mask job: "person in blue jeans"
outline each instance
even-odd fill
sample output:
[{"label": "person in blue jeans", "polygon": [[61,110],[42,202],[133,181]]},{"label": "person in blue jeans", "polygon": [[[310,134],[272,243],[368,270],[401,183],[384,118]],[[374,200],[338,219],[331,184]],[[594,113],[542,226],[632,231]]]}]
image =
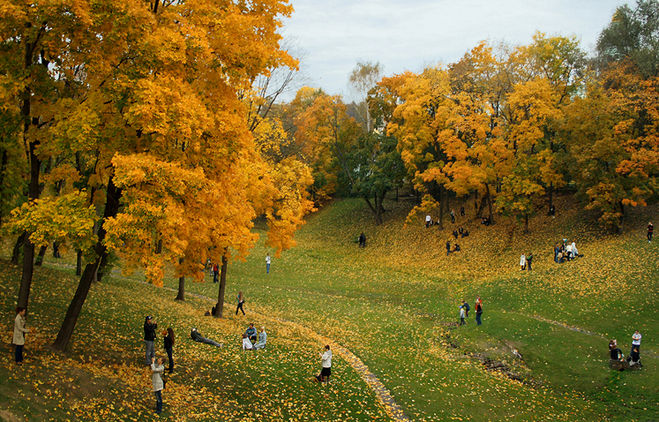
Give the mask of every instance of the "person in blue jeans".
[{"label": "person in blue jeans", "polygon": [[481,319],[483,311],[482,306],[482,301],[479,295],[476,300],[476,319],[477,325],[481,325],[482,323]]},{"label": "person in blue jeans", "polygon": [[270,265],[271,263],[271,259],[269,254],[267,254],[265,259],[266,265],[266,273],[269,274]]},{"label": "person in blue jeans", "polygon": [[145,354],[146,365],[152,365],[152,360],[155,355],[155,349],[154,344],[156,337],[156,333],[157,325],[154,320],[151,316],[147,316],[145,320],[144,327],[144,340],[146,349]]}]

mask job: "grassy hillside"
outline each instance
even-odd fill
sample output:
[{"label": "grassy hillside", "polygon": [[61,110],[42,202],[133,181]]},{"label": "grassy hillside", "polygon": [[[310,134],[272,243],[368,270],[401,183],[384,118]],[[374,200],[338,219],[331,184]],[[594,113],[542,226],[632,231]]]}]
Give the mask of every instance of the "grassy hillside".
[{"label": "grassy hillside", "polygon": [[[385,383],[412,418],[426,419],[471,418],[475,419],[652,420],[659,416],[656,374],[658,323],[654,312],[659,276],[657,245],[646,242],[643,229],[657,208],[641,210],[631,218],[636,227],[620,237],[601,232],[590,218],[581,215],[566,199],[559,200],[557,218],[539,216],[531,220],[531,234],[522,234],[515,221],[499,218],[494,226],[486,227],[473,220],[473,212],[443,230],[423,227],[420,215],[418,224],[405,227],[403,222],[411,203],[387,203],[388,217],[384,225],[375,227],[368,209],[358,200],[339,201],[310,218],[298,235],[299,246],[274,260],[270,276],[265,274],[263,258],[267,249],[260,243],[248,260],[230,265],[228,298],[243,290],[252,309],[273,313],[303,323],[324,334],[334,338],[358,354]],[[643,332],[644,371],[619,373],[608,370],[607,338],[616,337],[627,355],[634,328]],[[455,328],[460,300],[465,297],[472,305],[477,294],[485,301],[484,325],[478,328],[471,319],[467,327]],[[576,241],[583,258],[560,265],[553,263],[552,245],[563,238]],[[452,230],[462,224],[472,235],[459,241],[463,251],[446,257],[444,245]],[[534,268],[531,273],[519,271],[519,256],[522,252],[535,254]],[[482,362],[489,359],[502,363],[518,382],[500,372],[486,371]],[[214,296],[217,287],[210,283],[191,285],[192,290]],[[356,236],[363,230],[369,239],[367,249],[357,249]],[[522,359],[514,357],[513,349],[520,351]]]},{"label": "grassy hillside", "polygon": [[[37,271],[33,287],[28,325],[36,332],[28,334],[24,367],[15,367],[9,344],[13,327],[12,310],[21,273],[2,260],[0,305],[6,316],[0,324],[3,340],[0,344],[0,419],[41,421],[46,420],[154,420],[155,400],[151,391],[150,370],[145,366],[141,328],[146,315],[153,315],[162,329],[172,326],[178,335],[174,355],[176,366],[163,394],[165,406],[160,420],[327,420],[337,417],[347,420],[359,419],[360,415],[384,419],[385,413],[363,381],[339,357],[335,357],[336,382],[329,388],[323,388],[309,381],[319,370],[318,352],[323,345],[292,328],[267,317],[252,315],[252,321],[265,326],[270,336],[266,351],[241,352],[240,335],[246,327],[245,320],[231,319],[218,320],[202,316],[210,304],[191,297],[184,303],[173,301],[174,293],[136,282],[115,278],[96,284],[93,288],[77,327],[72,350],[68,356],[55,355],[47,346],[54,338],[75,286],[76,277],[69,272],[44,268]],[[193,342],[189,337],[189,330],[196,326],[201,333],[226,345],[220,348]],[[165,356],[160,336],[156,350],[160,356]]]},{"label": "grassy hillside", "polygon": [[[0,368],[13,378],[0,382],[0,409],[13,409],[15,399],[20,405],[14,414],[35,414],[34,420],[89,411],[98,420],[107,412],[122,419],[138,419],[151,414],[152,397],[148,394],[148,371],[141,366],[142,348],[140,333],[144,315],[155,314],[161,326],[172,324],[181,338],[177,350],[180,366],[164,399],[171,418],[246,420],[360,420],[387,419],[366,385],[340,358],[335,364],[334,384],[324,392],[307,380],[316,371],[318,342],[280,321],[286,319],[337,341],[360,357],[392,393],[394,398],[412,420],[659,420],[659,383],[656,376],[658,323],[654,310],[659,284],[659,248],[644,239],[646,221],[657,215],[657,207],[634,211],[625,235],[613,236],[600,231],[589,216],[581,215],[566,197],[558,200],[556,219],[540,216],[531,219],[531,233],[524,235],[513,220],[498,218],[495,225],[487,228],[473,219],[473,204],[467,204],[467,216],[442,229],[423,227],[421,215],[417,224],[403,225],[411,202],[387,202],[385,224],[376,227],[368,208],[359,200],[338,201],[309,218],[297,237],[299,246],[273,259],[271,273],[266,276],[263,237],[246,261],[234,260],[229,267],[226,320],[218,321],[200,316],[211,305],[191,296],[185,304],[172,302],[173,293],[116,277],[95,286],[78,329],[71,357],[61,361],[41,346],[52,339],[75,283],[70,273],[51,269],[60,261],[50,258],[37,274],[30,323],[41,331],[31,338],[38,364],[23,369],[29,373],[14,372],[7,344],[2,345]],[[640,371],[613,372],[608,368],[607,339],[615,337],[626,355],[635,328],[643,333],[642,357],[645,367]],[[239,335],[247,321],[268,326],[272,346],[264,354],[243,354],[238,349]],[[471,313],[466,327],[457,327],[458,306],[464,297],[473,306],[476,294],[484,298],[483,326],[476,326]],[[583,258],[560,265],[553,263],[552,245],[564,238],[576,241]],[[2,273],[2,305],[8,315],[15,296],[18,273],[14,269]],[[192,324],[207,335],[232,346],[218,350],[186,340]],[[463,251],[446,256],[444,244],[458,225],[469,229],[471,236],[458,240]],[[208,276],[205,283],[188,282],[186,290],[215,298],[218,289]],[[239,290],[245,292],[247,317],[233,315],[234,298]],[[519,271],[519,255],[532,251],[535,257],[532,273]],[[357,249],[356,238],[363,230],[368,237],[367,249]],[[5,318],[2,326],[9,340],[11,319]],[[67,397],[72,406],[57,407],[59,397]],[[175,287],[176,279],[168,278],[165,285]],[[38,373],[44,384],[33,384]]]}]

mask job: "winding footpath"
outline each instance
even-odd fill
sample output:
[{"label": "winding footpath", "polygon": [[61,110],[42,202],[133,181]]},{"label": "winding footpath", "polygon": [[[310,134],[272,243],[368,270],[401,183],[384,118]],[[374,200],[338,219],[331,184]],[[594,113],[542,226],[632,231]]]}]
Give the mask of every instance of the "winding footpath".
[{"label": "winding footpath", "polygon": [[[362,360],[348,349],[338,344],[333,340],[295,322],[270,315],[266,316],[257,312],[251,311],[265,319],[270,319],[301,332],[306,336],[314,339],[323,344],[329,344],[335,353],[344,359],[357,373],[373,392],[389,416],[394,421],[399,422],[410,421],[402,409],[396,402],[388,389],[384,385]],[[187,292],[185,294],[214,304],[216,301],[209,297],[200,294]],[[163,289],[177,293],[176,289],[164,286]],[[129,280],[145,284],[149,283],[128,279]]]}]

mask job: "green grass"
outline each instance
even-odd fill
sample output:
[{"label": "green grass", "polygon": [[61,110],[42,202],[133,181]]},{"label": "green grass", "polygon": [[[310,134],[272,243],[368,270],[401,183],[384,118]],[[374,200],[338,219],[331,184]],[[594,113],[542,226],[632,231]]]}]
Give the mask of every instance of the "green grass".
[{"label": "green grass", "polygon": [[[117,361],[140,362],[139,328],[145,312],[169,316],[178,327],[194,323],[226,342],[238,345],[238,334],[246,322],[264,314],[292,321],[333,339],[359,356],[390,390],[407,415],[416,420],[659,420],[659,383],[656,379],[658,319],[654,311],[659,281],[659,248],[644,240],[644,226],[658,207],[635,211],[630,217],[629,231],[619,237],[606,234],[569,203],[569,198],[559,199],[556,219],[540,216],[531,219],[531,234],[523,234],[514,222],[500,217],[489,229],[466,217],[457,223],[471,230],[471,236],[460,240],[463,252],[446,257],[444,244],[454,227],[424,229],[421,223],[404,227],[403,220],[412,204],[388,202],[385,225],[374,226],[368,210],[360,200],[341,200],[312,216],[296,236],[299,245],[273,260],[271,274],[266,275],[264,235],[246,260],[233,260],[229,267],[226,311],[230,319],[220,322],[198,316],[211,305],[194,299],[184,305],[171,302],[172,293],[118,279],[96,286],[77,332],[118,330],[123,338],[112,348],[123,352]],[[316,343],[272,320],[266,322],[273,337],[283,341],[279,350],[268,350],[267,362],[227,349],[209,366],[208,355],[189,354],[190,367],[180,379],[180,385],[193,390],[198,386],[210,389],[230,419],[278,420],[284,417],[318,420],[370,419],[384,417],[368,389],[342,361],[337,362],[336,383],[326,395],[304,382],[316,368]],[[607,338],[617,338],[625,355],[634,329],[643,332],[643,371],[612,372],[608,367]],[[485,301],[484,325],[476,327],[472,314],[467,327],[455,328],[460,300],[465,297],[472,305],[477,294]],[[551,246],[561,238],[575,239],[584,258],[561,265],[553,263]],[[53,293],[43,318],[54,321],[45,331],[54,331],[65,308],[73,283],[67,274],[68,294]],[[217,287],[207,275],[206,283],[187,282],[186,290],[216,298]],[[524,382],[514,381],[504,374],[486,370],[480,359],[501,361]],[[534,271],[521,273],[517,265],[521,252],[534,251]],[[233,316],[237,291],[245,292],[247,317]],[[243,396],[259,389],[264,378],[269,380],[254,400],[265,410],[253,411]],[[88,346],[78,335],[72,356],[84,355]],[[356,236],[363,230],[369,239],[367,249],[357,249]],[[576,332],[548,320],[582,328],[595,335]],[[280,416],[292,399],[297,410]],[[164,284],[175,288],[177,281],[169,276]],[[522,359],[514,357],[512,349],[520,351]],[[14,296],[10,293],[3,301],[10,303]],[[141,400],[147,408],[151,397]],[[204,374],[198,381],[194,371]]]}]

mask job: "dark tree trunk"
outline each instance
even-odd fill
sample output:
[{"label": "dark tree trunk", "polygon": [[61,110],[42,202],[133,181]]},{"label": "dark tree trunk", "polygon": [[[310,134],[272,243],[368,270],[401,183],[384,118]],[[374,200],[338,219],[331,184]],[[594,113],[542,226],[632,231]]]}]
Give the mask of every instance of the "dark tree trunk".
[{"label": "dark tree trunk", "polygon": [[11,264],[16,265],[18,265],[20,254],[21,249],[23,246],[28,233],[24,232],[17,238],[17,240],[13,248],[11,260]]},{"label": "dark tree trunk", "polygon": [[[39,143],[38,140],[30,140],[28,136],[30,127],[33,122],[31,114],[31,89],[28,83],[22,91],[21,106],[21,116],[23,120],[23,143],[27,146],[29,162],[29,170],[28,199],[33,200],[38,198],[40,193],[39,184],[39,179],[41,163],[36,154],[36,149]],[[27,236],[23,245],[23,264],[21,281],[18,299],[18,306],[28,308],[29,296],[33,276],[34,266],[34,245]],[[27,39],[25,40],[24,63],[24,70],[30,74],[33,61],[33,56],[38,40],[38,36],[32,43]],[[27,23],[27,30],[32,26]]]},{"label": "dark tree trunk", "polygon": [[106,203],[102,222],[98,231],[97,242],[94,248],[96,257],[94,261],[86,265],[72,301],[69,306],[61,327],[53,344],[53,348],[63,352],[67,349],[82,308],[90,289],[96,273],[103,259],[107,254],[107,250],[103,242],[106,232],[103,224],[109,217],[113,217],[117,215],[119,209],[121,194],[121,189],[115,186],[111,176],[107,186],[106,199]]},{"label": "dark tree trunk", "polygon": [[6,149],[2,149],[2,156],[0,162],[0,227],[2,227],[2,214],[1,210],[5,208],[4,206],[4,202],[6,199],[3,193],[4,192],[4,188],[6,169],[8,162],[8,153]]},{"label": "dark tree trunk", "polygon": [[553,194],[554,192],[553,183],[550,182],[548,189],[548,210],[552,210],[551,209],[553,205]]},{"label": "dark tree trunk", "polygon": [[528,214],[525,214],[524,217],[524,233],[529,233],[529,218]]},{"label": "dark tree trunk", "polygon": [[376,225],[380,225],[383,223],[382,214],[384,211],[384,209],[382,205],[383,199],[382,197],[378,197],[377,193],[375,196],[375,211]]},{"label": "dark tree trunk", "polygon": [[225,295],[226,281],[227,272],[228,266],[228,260],[226,255],[228,251],[226,248],[222,257],[222,263],[220,273],[220,282],[218,296],[218,300],[216,306],[216,310],[213,317],[222,318],[223,314],[223,308]]},{"label": "dark tree trunk", "polygon": [[489,216],[490,224],[494,224],[493,214],[492,197],[488,183],[484,186],[486,187],[486,191],[488,208],[488,212]]},{"label": "dark tree trunk", "polygon": [[443,224],[444,214],[444,206],[443,202],[444,202],[443,194],[443,190],[444,190],[442,186],[440,186],[439,191],[439,203],[440,201],[439,212],[440,210],[439,220],[438,225],[439,223],[439,228],[442,229],[444,228]]},{"label": "dark tree trunk", "polygon": [[53,258],[57,258],[57,259],[61,258],[61,255],[59,250],[59,246],[57,242],[53,242]]},{"label": "dark tree trunk", "polygon": [[81,250],[77,250],[76,253],[76,275],[79,276],[82,274],[82,252]]},{"label": "dark tree trunk", "polygon": [[[185,299],[185,278],[184,276],[180,276],[178,282],[179,280],[178,288],[178,292],[176,297],[175,300],[182,301],[186,300]],[[179,260],[179,264],[182,264],[184,260],[185,259],[181,258]]]},{"label": "dark tree trunk", "polygon": [[35,261],[34,265],[37,266],[42,266],[45,254],[47,250],[47,246],[41,246]]}]

